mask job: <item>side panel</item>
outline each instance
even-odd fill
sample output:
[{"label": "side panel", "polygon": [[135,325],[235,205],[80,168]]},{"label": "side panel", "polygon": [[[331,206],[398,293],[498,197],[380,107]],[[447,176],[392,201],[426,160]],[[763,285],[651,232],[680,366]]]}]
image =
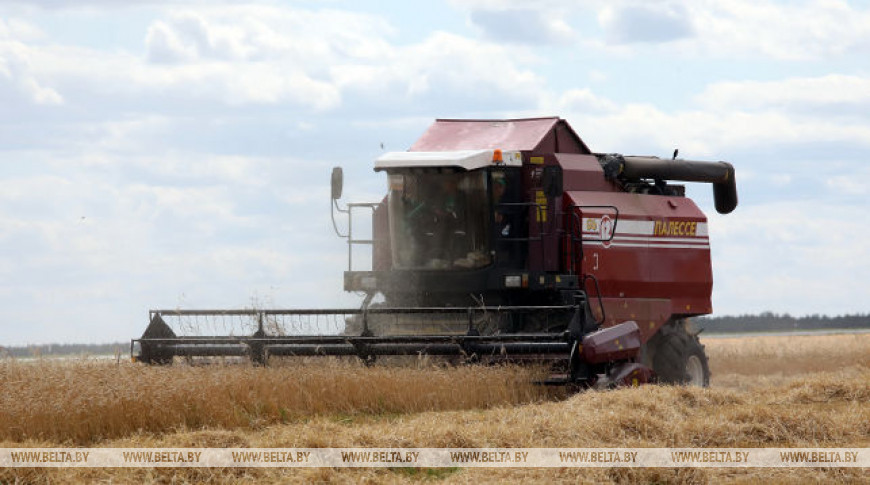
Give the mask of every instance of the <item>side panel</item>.
[{"label": "side panel", "polygon": [[386,196],[374,211],[372,218],[372,233],[373,237],[372,254],[372,271],[384,271],[392,269],[392,263],[389,220],[387,198]]},{"label": "side panel", "polygon": [[568,197],[581,227],[582,251],[576,251],[574,265],[582,275],[588,275],[586,289],[592,297],[593,314],[601,319],[594,280],[600,290],[607,326],[633,319],[637,321],[645,340],[670,318],[711,313],[712,274],[706,218],[693,202],[687,198],[624,193],[588,192],[569,192]]}]

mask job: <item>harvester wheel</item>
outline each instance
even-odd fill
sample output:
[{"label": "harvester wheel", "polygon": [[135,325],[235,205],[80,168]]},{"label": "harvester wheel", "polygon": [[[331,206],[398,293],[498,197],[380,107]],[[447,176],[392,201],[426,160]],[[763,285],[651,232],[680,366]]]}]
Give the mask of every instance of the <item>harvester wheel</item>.
[{"label": "harvester wheel", "polygon": [[689,333],[686,328],[684,322],[679,321],[662,328],[659,333],[648,342],[649,353],[652,366],[658,377],[659,382],[668,384],[689,385],[704,387],[709,387],[710,374],[707,357],[703,346],[696,335]]}]

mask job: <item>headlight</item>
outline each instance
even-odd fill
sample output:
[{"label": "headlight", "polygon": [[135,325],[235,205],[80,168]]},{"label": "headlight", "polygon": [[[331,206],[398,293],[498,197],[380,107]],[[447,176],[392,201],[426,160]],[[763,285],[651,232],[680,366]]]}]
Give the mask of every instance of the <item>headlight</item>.
[{"label": "headlight", "polygon": [[510,288],[522,288],[522,279],[520,275],[510,275],[505,277],[505,287]]}]

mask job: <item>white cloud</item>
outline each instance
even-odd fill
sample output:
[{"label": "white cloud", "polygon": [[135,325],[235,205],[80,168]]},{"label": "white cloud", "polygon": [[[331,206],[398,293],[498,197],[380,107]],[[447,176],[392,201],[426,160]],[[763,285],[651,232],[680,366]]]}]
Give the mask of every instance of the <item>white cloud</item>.
[{"label": "white cloud", "polygon": [[868,188],[867,177],[870,173],[870,170],[864,170],[865,174],[840,175],[829,177],[825,180],[826,187],[833,192],[839,194],[857,195],[859,196],[870,195],[870,188]]},{"label": "white cloud", "polygon": [[[184,101],[219,102],[228,105],[267,104],[288,104],[316,110],[333,109],[341,103],[341,95],[328,74],[332,66],[355,62],[377,62],[388,46],[384,38],[393,29],[387,24],[374,16],[326,10],[314,12],[289,8],[240,6],[205,8],[197,11],[179,10],[153,22],[144,37],[146,52],[145,59],[130,54],[43,43],[38,44],[15,41],[15,60],[30,67],[31,76],[16,72],[21,88],[29,90],[35,100],[42,103],[57,102],[62,99],[58,93],[73,91],[74,97],[89,96],[128,95],[137,101],[149,97],[174,97]],[[61,87],[54,91],[44,85],[44,78]],[[10,72],[9,62],[4,62],[2,73]]]},{"label": "white cloud", "polygon": [[865,114],[870,106],[870,79],[860,76],[836,74],[830,74],[825,76],[806,78],[794,78],[772,81],[735,81],[714,83],[706,88],[703,92],[696,96],[696,100],[705,107],[720,110],[758,110],[776,108],[810,110],[827,107],[835,107],[841,109],[848,105],[859,107]]},{"label": "white cloud", "polygon": [[773,186],[778,187],[783,187],[787,186],[793,182],[793,176],[789,174],[774,174],[769,177],[770,182]]},{"label": "white cloud", "polygon": [[557,12],[532,10],[527,8],[491,10],[481,9],[470,10],[470,22],[481,30],[485,36],[496,41],[511,43],[553,44],[562,44],[570,42],[575,36],[575,32]]},{"label": "white cloud", "polygon": [[[813,0],[802,2],[781,2],[773,0],[732,0],[725,2],[714,0],[673,0],[665,2],[647,2],[636,0],[594,0],[575,2],[556,0],[530,3],[517,0],[471,0],[450,2],[458,9],[467,11],[508,12],[523,9],[531,11],[530,18],[548,18],[569,19],[561,29],[571,31],[587,47],[599,47],[610,53],[625,53],[627,44],[642,47],[646,43],[664,52],[707,58],[769,58],[783,60],[822,60],[830,57],[870,53],[870,9],[838,0]],[[578,28],[569,21],[591,16],[597,18],[601,32]]]},{"label": "white cloud", "polygon": [[740,0],[726,2],[706,1],[687,3],[699,36],[703,51],[721,55],[761,56],[787,60],[816,59],[856,52],[870,52],[870,10],[856,8],[845,2],[834,0],[821,0],[796,3],[781,3],[772,1]]},{"label": "white cloud", "polygon": [[42,103],[58,103],[68,98],[81,102],[96,102],[122,110],[128,105],[148,105],[149,101],[175,100],[177,106],[190,105],[204,107],[215,101],[225,106],[284,105],[315,111],[331,111],[345,103],[348,92],[357,99],[362,92],[369,98],[376,95],[393,110],[405,111],[415,106],[395,97],[398,92],[407,100],[426,100],[435,97],[454,98],[453,106],[467,105],[468,99],[489,100],[491,104],[503,103],[505,98],[531,106],[544,86],[543,78],[521,65],[536,60],[529,50],[435,31],[416,44],[395,45],[388,41],[395,29],[383,20],[370,15],[328,10],[310,11],[301,9],[254,6],[236,6],[174,11],[152,22],[144,36],[146,54],[144,58],[125,52],[110,52],[44,43],[18,43],[17,59],[29,67],[29,77],[19,75],[19,87],[29,89],[33,100]]},{"label": "white cloud", "polygon": [[526,0],[448,0],[448,3],[455,8],[459,9],[488,10],[506,10],[513,9],[534,8],[543,11],[557,12],[562,11],[569,7],[578,8],[584,6],[599,4],[601,0],[538,0],[534,2],[529,2]]},{"label": "white cloud", "polygon": [[[282,185],[294,175],[319,166],[311,160],[226,156],[203,159],[201,155],[180,153],[146,157],[110,156],[104,164],[92,165],[88,157],[32,161],[36,174],[5,177],[0,183],[0,248],[5,257],[0,258],[0,301],[19,325],[3,327],[0,338],[6,345],[30,341],[91,339],[122,340],[142,332],[145,322],[130,316],[145,311],[144,305],[172,305],[177,295],[186,294],[186,304],[197,306],[245,306],[253,288],[286,304],[300,305],[305,286],[335,277],[327,290],[308,300],[324,307],[341,295],[342,258],[331,258],[330,253],[340,255],[346,244],[331,235],[328,219],[327,169],[320,184],[307,184],[304,176],[287,186]],[[51,326],[62,307],[64,327],[38,334],[32,329]],[[291,275],[307,275],[304,280],[293,280]]]},{"label": "white cloud", "polygon": [[[177,98],[186,102],[219,102],[226,105],[269,104],[284,103],[317,110],[332,109],[340,103],[340,93],[329,82],[315,79],[292,64],[256,62],[242,63],[207,61],[195,63],[150,64],[128,54],[112,54],[85,49],[49,46],[31,46],[24,50],[35,77],[50,79],[54,84],[89,98],[104,98],[115,97],[114,102],[121,101],[126,96],[129,101],[138,103],[144,98]],[[42,98],[51,101],[51,92],[42,93]],[[183,55],[175,59],[183,62]]]},{"label": "white cloud", "polygon": [[[614,43],[633,41],[653,43],[668,40],[686,39],[665,46],[678,53],[731,58],[770,58],[784,60],[824,59],[828,57],[870,52],[870,10],[853,6],[846,2],[834,0],[822,0],[794,3],[784,3],[771,0],[734,0],[727,2],[711,0],[672,2],[651,7],[649,3],[629,0],[608,3],[598,10],[602,26],[609,40]],[[654,17],[652,22],[641,22],[649,17]]]},{"label": "white cloud", "polygon": [[578,125],[588,142],[599,150],[614,150],[620,146],[633,145],[640,139],[644,146],[657,148],[666,153],[675,146],[679,146],[683,152],[706,156],[714,155],[732,147],[791,145],[816,142],[833,143],[847,143],[859,146],[870,146],[870,118],[865,113],[870,104],[870,82],[857,76],[832,74],[815,78],[792,78],[775,81],[722,82],[711,84],[693,98],[697,106],[669,112],[651,103],[620,103],[596,94],[591,89],[572,89],[566,91],[554,102],[542,97],[541,110],[558,112]]},{"label": "white cloud", "polygon": [[688,10],[681,4],[674,2],[659,3],[641,2],[621,2],[603,7],[598,14],[599,22],[604,30],[608,42],[616,44],[644,43],[656,43],[667,42],[694,36],[694,28]]},{"label": "white cloud", "polygon": [[618,104],[606,98],[597,96],[589,89],[570,89],[562,94],[557,102],[560,112],[566,111],[578,113],[589,113],[593,114],[612,113],[618,110]]},{"label": "white cloud", "polygon": [[714,308],[719,315],[770,311],[803,314],[821,313],[833,315],[866,311],[866,302],[870,296],[870,288],[866,284],[866,276],[870,270],[870,263],[864,242],[870,237],[870,230],[858,222],[864,219],[864,208],[843,206],[815,201],[784,201],[778,202],[744,205],[728,216],[711,215],[710,226],[714,273]]},{"label": "white cloud", "polygon": [[28,55],[28,48],[21,42],[10,36],[19,35],[29,37],[26,31],[22,34],[19,29],[5,27],[0,18],[0,97],[4,90],[10,90],[14,95],[23,95],[32,103],[39,105],[63,105],[63,97],[54,89],[46,84],[34,70]]},{"label": "white cloud", "polygon": [[870,52],[870,9],[856,7],[839,0],[822,0],[794,3],[785,3],[772,0],[735,0],[724,2],[713,0],[683,1],[651,4],[634,0],[621,0],[615,2],[599,3],[597,10],[600,23],[608,43],[617,45],[631,42],[655,44],[672,40],[660,48],[683,55],[728,58],[769,58],[781,60],[810,60]]},{"label": "white cloud", "polygon": [[[380,17],[359,13],[344,12],[336,10],[308,10],[296,8],[284,8],[253,5],[172,11],[166,19],[154,22],[149,30],[156,34],[145,39],[149,53],[152,47],[167,48],[180,51],[175,55],[192,60],[255,61],[280,60],[303,64],[309,69],[322,69],[331,63],[352,60],[376,60],[391,48],[386,39],[396,30]],[[166,43],[162,40],[172,38],[171,42]],[[159,41],[165,44],[152,45]],[[156,37],[158,32],[164,38]],[[158,54],[155,60],[161,60]]]},{"label": "white cloud", "polygon": [[852,123],[834,123],[828,120],[808,117],[799,119],[773,110],[758,113],[737,111],[715,112],[695,109],[669,112],[649,104],[625,104],[608,114],[591,116],[585,110],[575,111],[566,106],[562,116],[575,121],[588,143],[598,151],[619,151],[619,146],[632,146],[640,144],[647,147],[655,147],[667,154],[676,145],[688,156],[712,156],[734,147],[748,147],[775,144],[795,144],[811,142],[845,142],[863,145],[870,145],[870,124]]},{"label": "white cloud", "polygon": [[544,88],[544,80],[532,71],[519,66],[517,61],[530,61],[533,55],[495,43],[484,43],[448,33],[436,32],[422,43],[408,48],[404,54],[404,61],[413,66],[415,70],[429,78],[434,86],[445,86],[458,90],[471,90],[477,94],[485,94],[494,88],[497,95],[514,98],[519,93],[530,93],[524,97],[535,98],[534,91]]},{"label": "white cloud", "polygon": [[192,60],[196,57],[197,53],[194,46],[185,45],[174,30],[169,25],[162,21],[155,21],[148,29],[145,41],[147,52],[147,59],[152,62],[161,63],[174,63]]},{"label": "white cloud", "polygon": [[608,80],[609,78],[608,74],[602,70],[596,69],[591,69],[588,74],[590,81],[597,83],[602,83]]},{"label": "white cloud", "polygon": [[382,96],[395,102],[396,98],[425,100],[442,99],[434,104],[443,108],[452,97],[463,100],[451,104],[467,106],[470,99],[482,103],[487,100],[495,105],[516,104],[534,105],[545,86],[543,78],[520,64],[533,60],[534,56],[518,47],[507,47],[500,44],[474,40],[445,32],[434,32],[420,43],[399,47],[388,54],[381,62],[338,65],[331,69],[332,77],[342,90],[362,93],[366,96]]},{"label": "white cloud", "polygon": [[0,41],[7,39],[15,39],[29,41],[44,39],[45,35],[43,31],[35,25],[19,18],[12,17],[6,19],[0,18]]}]

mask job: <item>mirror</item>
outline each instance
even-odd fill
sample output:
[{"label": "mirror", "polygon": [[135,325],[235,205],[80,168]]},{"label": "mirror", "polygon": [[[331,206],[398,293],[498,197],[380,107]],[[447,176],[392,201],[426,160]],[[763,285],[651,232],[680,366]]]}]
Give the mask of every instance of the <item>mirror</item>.
[{"label": "mirror", "polygon": [[341,167],[334,167],[332,171],[331,178],[331,196],[334,201],[341,198],[343,186],[343,171]]}]

